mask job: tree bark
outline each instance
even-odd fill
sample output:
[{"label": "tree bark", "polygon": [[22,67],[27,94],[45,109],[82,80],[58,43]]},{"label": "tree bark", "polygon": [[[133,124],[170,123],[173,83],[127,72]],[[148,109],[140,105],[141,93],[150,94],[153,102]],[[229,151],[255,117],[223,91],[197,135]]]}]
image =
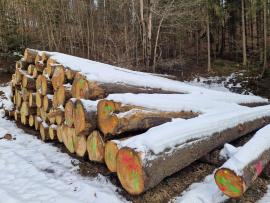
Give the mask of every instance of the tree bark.
[{"label": "tree bark", "polygon": [[245,7],[244,0],[241,0],[242,14],[242,45],[243,49],[242,47],[243,51],[242,49],[243,53],[243,66],[247,66],[247,59],[246,44],[246,36],[245,29],[246,31],[245,24]]}]

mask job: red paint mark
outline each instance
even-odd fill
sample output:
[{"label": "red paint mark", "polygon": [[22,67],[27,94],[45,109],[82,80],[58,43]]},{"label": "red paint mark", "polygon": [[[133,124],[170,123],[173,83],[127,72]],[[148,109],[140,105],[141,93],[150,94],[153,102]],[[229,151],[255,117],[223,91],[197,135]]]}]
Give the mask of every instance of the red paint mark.
[{"label": "red paint mark", "polygon": [[125,154],[122,155],[122,162],[130,169],[128,170],[132,170],[136,171],[139,170],[138,166],[135,162],[133,158],[129,155],[125,153]]},{"label": "red paint mark", "polygon": [[256,172],[258,175],[262,173],[261,172],[263,171],[263,165],[262,161],[260,161],[255,165],[256,171]]}]

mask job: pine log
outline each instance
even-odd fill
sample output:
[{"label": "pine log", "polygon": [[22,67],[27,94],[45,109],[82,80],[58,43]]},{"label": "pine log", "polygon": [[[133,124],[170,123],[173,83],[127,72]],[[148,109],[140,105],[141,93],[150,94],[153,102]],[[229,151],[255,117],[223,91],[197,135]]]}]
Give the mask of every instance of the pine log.
[{"label": "pine log", "polygon": [[33,115],[29,115],[29,119],[28,123],[29,121],[29,126],[32,127],[34,126],[35,122],[35,116]]},{"label": "pine log", "polygon": [[16,69],[18,69],[27,70],[27,69],[29,65],[29,63],[27,63],[23,58],[21,59],[20,60],[16,62]]},{"label": "pine log", "polygon": [[30,92],[29,95],[29,107],[37,107],[36,102],[36,93]]},{"label": "pine log", "polygon": [[104,159],[107,167],[111,172],[115,172],[117,171],[116,164],[116,160],[117,154],[120,148],[120,146],[118,146],[118,140],[110,140],[106,142],[105,146],[104,155]]},{"label": "pine log", "polygon": [[104,163],[104,155],[105,143],[102,134],[98,131],[94,131],[88,136],[87,141],[87,149],[89,160],[101,163]]},{"label": "pine log", "polygon": [[27,63],[32,64],[36,63],[35,62],[36,55],[38,55],[38,51],[36,50],[31,49],[27,48],[28,49],[25,49],[24,55],[24,59]]},{"label": "pine log", "polygon": [[23,114],[22,113],[20,119],[21,117],[21,123],[24,125],[28,125],[29,121],[28,123],[29,116],[27,116]]},{"label": "pine log", "polygon": [[37,65],[37,67],[40,63],[44,63],[42,61],[42,55],[39,53],[38,53],[35,58],[35,65]]},{"label": "pine log", "polygon": [[43,122],[42,122],[40,126],[40,134],[41,138],[43,141],[47,141],[50,140],[49,131],[49,127],[47,123]]},{"label": "pine log", "polygon": [[43,98],[43,104],[42,108],[45,112],[49,112],[49,110],[53,107],[52,103],[53,103],[52,99],[53,101],[53,95],[45,95]]},{"label": "pine log", "polygon": [[97,102],[95,101],[86,100],[80,99],[82,100],[78,100],[75,102],[74,115],[74,125],[76,133],[77,134],[84,132],[89,134],[92,131],[96,129],[97,125]]},{"label": "pine log", "polygon": [[41,93],[42,80],[41,82],[41,80],[43,76],[42,75],[38,75],[37,79],[36,80],[36,91]]},{"label": "pine log", "polygon": [[[15,114],[15,110],[8,110],[8,117],[10,118],[14,118]],[[6,109],[3,110],[6,112]]]},{"label": "pine log", "polygon": [[117,93],[147,93],[151,94],[156,93],[171,94],[177,92],[167,91],[157,88],[149,88],[137,86],[133,86],[125,84],[115,83],[103,83],[96,81],[90,81],[83,77],[79,78],[75,77],[75,78],[72,85],[72,97],[79,99],[90,99],[94,100],[98,99],[102,99],[106,97],[110,94]]},{"label": "pine log", "polygon": [[76,136],[75,136],[73,140],[74,142],[74,148],[77,156],[82,157],[84,157],[86,155],[87,149],[87,141],[86,136],[88,136],[84,134],[80,134]]},{"label": "pine log", "polygon": [[38,130],[40,129],[40,126],[42,122],[42,120],[39,116],[35,116],[35,129]]},{"label": "pine log", "polygon": [[227,161],[223,165],[222,167],[218,169],[215,173],[215,180],[217,185],[222,192],[226,195],[232,198],[238,198],[242,196],[249,187],[250,187],[270,161],[270,142],[269,138],[270,128],[270,124],[260,130],[244,145]]},{"label": "pine log", "polygon": [[36,65],[30,64],[27,69],[27,71],[29,75],[33,75],[33,72],[35,68],[35,66]]},{"label": "pine log", "polygon": [[24,101],[29,101],[29,98],[31,91],[30,91],[26,88],[22,87],[24,88],[21,88],[21,93],[23,102]]},{"label": "pine log", "polygon": [[57,127],[57,138],[60,143],[64,142],[63,141],[62,137],[62,133],[63,125],[61,125]]},{"label": "pine log", "polygon": [[57,113],[55,117],[55,123],[56,121],[57,125],[62,125],[60,124],[64,123],[65,119],[64,110],[63,108],[57,108]]},{"label": "pine log", "polygon": [[20,113],[17,109],[14,114],[14,118],[16,121],[20,121],[20,117],[21,117]]},{"label": "pine log", "polygon": [[[99,128],[106,138],[106,136],[115,136],[126,132],[135,131],[139,131],[146,130],[152,127],[160,125],[164,123],[169,122],[174,118],[186,118],[184,119],[196,117],[199,115],[193,112],[171,112],[161,111],[150,109],[143,107],[134,107],[126,105],[122,105],[121,103],[107,100],[101,100],[98,104],[98,124]],[[131,110],[125,111],[118,111],[130,107]]]},{"label": "pine log", "polygon": [[47,117],[47,112],[42,109],[44,108],[40,108],[39,110],[40,112],[40,116],[43,121],[47,123],[48,121],[49,123],[48,115]]},{"label": "pine log", "polygon": [[65,73],[67,80],[72,81],[74,80],[75,76],[78,72],[78,71],[73,70],[69,68],[67,68],[65,72]]},{"label": "pine log", "polygon": [[71,98],[72,98],[71,91],[71,85],[67,84],[65,85],[63,85],[58,88],[54,93],[53,102],[53,107],[55,108],[62,105],[63,107],[65,103]]},{"label": "pine log", "polygon": [[50,108],[48,115],[47,113],[48,120],[49,118],[49,123],[51,124],[55,124],[56,123],[55,114],[55,110],[53,107],[51,110]]},{"label": "pine log", "polygon": [[63,142],[70,153],[74,153],[75,152],[73,139],[76,135],[75,134],[75,129],[73,128],[69,128],[69,127],[65,125],[63,131]]},{"label": "pine log", "polygon": [[47,63],[51,55],[50,54],[46,52],[42,52],[41,56],[41,60],[44,64],[48,64]]},{"label": "pine log", "polygon": [[29,90],[36,90],[36,80],[31,76],[26,74],[26,75],[23,76],[22,83],[22,87],[27,88]]},{"label": "pine log", "polygon": [[51,81],[43,75],[42,74],[40,79],[41,81],[41,86],[40,90],[42,95],[45,96],[47,94],[53,94],[53,90]]},{"label": "pine log", "polygon": [[66,79],[65,74],[65,69],[62,65],[58,65],[55,69],[52,77],[52,85],[54,90],[56,90],[64,84],[65,84]]},{"label": "pine log", "polygon": [[16,90],[15,93],[16,107],[19,108],[20,108],[22,104],[22,99],[23,101],[22,96],[22,92],[18,90]]},{"label": "pine log", "polygon": [[27,72],[25,70],[17,69],[16,68],[15,75],[16,84],[21,84],[22,80],[24,75],[27,75]]},{"label": "pine log", "polygon": [[51,140],[56,140],[57,138],[57,125],[53,125],[55,124],[49,126],[49,136]]},{"label": "pine log", "polygon": [[65,113],[65,122],[68,127],[72,127],[74,123],[74,115],[75,101],[77,100],[73,99],[71,99],[66,103],[65,107],[65,111],[64,109]]},{"label": "pine log", "polygon": [[35,66],[34,70],[33,68],[32,77],[36,79],[39,75],[37,68]]},{"label": "pine log", "polygon": [[23,115],[27,116],[36,114],[37,110],[37,109],[33,107],[29,107],[29,102],[25,102],[25,100],[22,104],[20,111],[21,115]]},{"label": "pine log", "polygon": [[43,104],[43,97],[40,92],[37,92],[35,96],[36,100],[36,106],[39,108],[41,108]]},{"label": "pine log", "polygon": [[[116,164],[118,177],[123,187],[131,194],[137,195],[155,186],[166,177],[182,169],[224,143],[229,142],[260,128],[270,122],[270,106],[258,107],[235,112],[231,112],[224,114],[220,117],[216,115],[202,116],[192,119],[184,121],[177,121],[163,125],[147,133],[136,136],[121,142],[121,146],[125,146],[118,151]],[[172,126],[172,124],[177,124],[167,132],[160,130],[167,126]],[[185,129],[192,126],[191,133]],[[162,133],[162,136],[157,135],[156,133]],[[142,142],[143,138],[147,144]],[[168,145],[173,147],[168,149]],[[175,132],[176,136],[172,137]],[[220,125],[221,123],[226,125]]]}]

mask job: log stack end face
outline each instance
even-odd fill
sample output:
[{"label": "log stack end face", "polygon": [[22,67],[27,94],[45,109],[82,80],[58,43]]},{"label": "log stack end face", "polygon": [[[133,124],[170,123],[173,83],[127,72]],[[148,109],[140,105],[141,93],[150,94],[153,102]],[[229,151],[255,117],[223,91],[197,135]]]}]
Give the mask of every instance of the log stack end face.
[{"label": "log stack end face", "polygon": [[244,193],[246,189],[245,183],[241,177],[236,174],[232,170],[224,168],[220,168],[222,169],[217,170],[215,174],[215,181],[220,190],[226,195],[232,198],[237,198],[241,197]]},{"label": "log stack end face", "polygon": [[105,152],[104,156],[105,162],[108,168],[111,172],[116,172],[116,157],[119,149],[118,148],[117,144],[115,142],[111,141],[107,141],[105,145]]},{"label": "log stack end face", "polygon": [[89,99],[90,89],[89,90],[89,85],[87,80],[83,78],[76,78],[73,83],[72,88],[72,97],[79,99]]},{"label": "log stack end face", "polygon": [[125,147],[121,149],[120,149],[117,155],[116,166],[117,164],[117,175],[122,185],[126,191],[133,195],[138,195],[145,191],[145,187],[144,174],[142,164],[141,158],[140,158],[139,154],[131,149]]}]

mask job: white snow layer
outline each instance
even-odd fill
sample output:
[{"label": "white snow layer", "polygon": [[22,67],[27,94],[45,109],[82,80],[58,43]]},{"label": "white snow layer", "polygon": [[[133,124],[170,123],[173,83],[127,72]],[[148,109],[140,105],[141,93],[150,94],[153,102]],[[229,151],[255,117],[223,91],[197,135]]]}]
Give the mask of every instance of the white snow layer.
[{"label": "white snow layer", "polygon": [[155,154],[160,153],[171,147],[172,151],[177,144],[180,147],[184,147],[187,140],[200,139],[206,139],[214,133],[222,131],[226,129],[234,127],[239,124],[254,120],[261,117],[266,116],[270,116],[270,105],[253,108],[249,108],[245,109],[228,111],[222,114],[220,113],[214,113],[202,115],[192,119],[186,120],[182,120],[175,119],[171,122],[170,122],[164,124],[150,129],[146,132],[137,136],[121,141],[121,146],[129,147],[135,149],[140,152],[144,152],[146,154],[151,151]]},{"label": "white snow layer", "polygon": [[2,94],[4,95],[0,95],[0,107],[4,107],[7,110],[12,110],[14,106],[14,105],[11,100],[10,97],[11,99],[11,94],[12,94],[10,86],[9,85],[5,86],[7,85],[3,86],[0,86],[0,92],[4,93]]},{"label": "white snow layer", "polygon": [[114,203],[125,201],[115,192],[116,188],[106,178],[100,175],[96,178],[88,178],[80,176],[77,171],[78,167],[73,165],[71,162],[79,162],[74,159],[70,158],[67,154],[61,153],[59,149],[49,144],[45,144],[32,135],[24,133],[23,130],[17,128],[14,122],[0,118],[0,137],[3,137],[8,131],[16,140],[9,141],[4,139],[0,139],[0,203],[20,203],[24,202],[31,203],[79,203],[107,202]]},{"label": "white snow layer", "polygon": [[[239,173],[243,168],[247,164],[254,160],[263,153],[263,151],[270,148],[270,124],[261,129],[244,145],[242,147],[236,148],[232,146],[226,146],[228,151],[231,156],[229,160],[224,163],[220,168],[229,168]],[[225,201],[228,197],[221,192],[216,185],[214,178],[214,173],[207,176],[202,182],[198,183],[194,183],[190,186],[188,190],[183,193],[181,197],[176,198],[175,202],[182,203],[221,203]],[[268,191],[266,195],[258,203],[270,203],[270,186],[268,186]]]},{"label": "white snow layer", "polygon": [[166,78],[155,76],[151,74],[128,70],[110,65],[81,58],[60,53],[56,52],[48,52],[52,58],[66,67],[79,71],[85,74],[89,80],[111,83],[122,83],[131,85],[135,85],[145,87],[156,88],[160,88],[164,90],[180,92],[185,93],[192,93],[195,97],[200,98],[200,96],[205,95],[217,98],[220,101],[229,101],[237,103],[251,103],[256,102],[260,103],[269,101],[260,97],[247,95],[241,95],[229,92],[221,92],[204,88],[198,87],[181,82],[172,80]]}]

